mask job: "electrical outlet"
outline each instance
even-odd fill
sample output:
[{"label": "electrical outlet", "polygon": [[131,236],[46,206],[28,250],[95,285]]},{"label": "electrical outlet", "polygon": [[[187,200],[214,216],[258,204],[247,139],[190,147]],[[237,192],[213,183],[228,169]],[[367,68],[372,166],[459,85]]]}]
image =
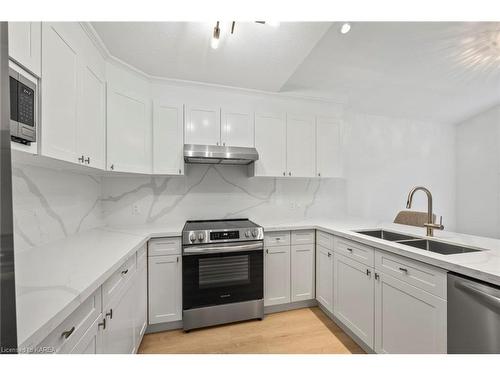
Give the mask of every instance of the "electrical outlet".
[{"label": "electrical outlet", "polygon": [[139,205],[135,204],[132,207],[132,214],[133,216],[137,216],[140,215],[140,209]]}]

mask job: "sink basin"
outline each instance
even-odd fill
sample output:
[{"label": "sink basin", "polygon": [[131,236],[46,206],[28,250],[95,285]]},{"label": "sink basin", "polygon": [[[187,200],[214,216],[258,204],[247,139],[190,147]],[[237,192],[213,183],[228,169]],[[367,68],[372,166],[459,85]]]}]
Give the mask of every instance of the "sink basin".
[{"label": "sink basin", "polygon": [[440,254],[447,255],[466,253],[481,251],[481,249],[470,248],[459,245],[455,245],[438,241],[423,239],[415,239],[413,240],[407,240],[399,241],[399,243],[421,249]]},{"label": "sink basin", "polygon": [[394,241],[397,242],[407,240],[412,240],[417,239],[417,237],[413,237],[411,236],[398,233],[380,229],[376,229],[378,230],[367,230],[357,231],[357,233],[373,237],[390,241]]}]

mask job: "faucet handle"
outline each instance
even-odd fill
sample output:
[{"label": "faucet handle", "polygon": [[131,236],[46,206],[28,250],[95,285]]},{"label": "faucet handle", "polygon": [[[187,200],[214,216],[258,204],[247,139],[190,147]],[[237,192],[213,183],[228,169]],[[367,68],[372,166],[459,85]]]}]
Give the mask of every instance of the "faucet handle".
[{"label": "faucet handle", "polygon": [[444,228],[443,222],[443,218],[441,214],[440,218],[439,227],[438,229],[443,230]]}]

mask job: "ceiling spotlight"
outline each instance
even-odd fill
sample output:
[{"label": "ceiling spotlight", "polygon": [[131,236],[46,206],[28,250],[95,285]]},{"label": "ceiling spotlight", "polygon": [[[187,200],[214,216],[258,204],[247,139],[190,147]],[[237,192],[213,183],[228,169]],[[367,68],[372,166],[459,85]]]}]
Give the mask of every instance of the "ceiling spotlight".
[{"label": "ceiling spotlight", "polygon": [[348,23],[343,23],[340,29],[340,31],[342,34],[346,34],[350,31],[351,27],[350,23],[346,22]]},{"label": "ceiling spotlight", "polygon": [[219,45],[220,38],[220,34],[219,21],[217,21],[216,25],[214,28],[212,37],[211,42],[211,48],[213,49],[217,49]]}]

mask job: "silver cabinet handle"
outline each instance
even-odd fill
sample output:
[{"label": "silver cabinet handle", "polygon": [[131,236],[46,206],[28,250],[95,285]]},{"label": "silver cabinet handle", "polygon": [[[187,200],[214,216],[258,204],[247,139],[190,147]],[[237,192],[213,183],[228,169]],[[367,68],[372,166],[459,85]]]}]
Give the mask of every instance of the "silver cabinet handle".
[{"label": "silver cabinet handle", "polygon": [[182,174],[181,169],[179,169],[179,174]]},{"label": "silver cabinet handle", "polygon": [[366,275],[369,276],[371,276],[371,270],[367,269],[366,271]]},{"label": "silver cabinet handle", "polygon": [[177,264],[179,261],[179,257],[177,255],[176,260]]},{"label": "silver cabinet handle", "polygon": [[113,319],[113,309],[112,310],[111,308],[109,312],[105,314],[105,316],[111,318],[109,319]]},{"label": "silver cabinet handle", "polygon": [[321,177],[321,173],[318,173],[318,177]]},{"label": "silver cabinet handle", "polygon": [[289,176],[293,175],[291,173],[291,172],[289,172]]},{"label": "silver cabinet handle", "polygon": [[378,273],[375,273],[375,280],[379,280],[380,277]]},{"label": "silver cabinet handle", "polygon": [[266,250],[266,254],[269,254],[269,250],[267,248]]},{"label": "silver cabinet handle", "polygon": [[283,176],[287,175],[285,174],[287,173],[283,172]]},{"label": "silver cabinet handle", "polygon": [[104,318],[102,322],[98,324],[98,327],[103,327],[103,330],[107,329],[106,328],[106,319]]},{"label": "silver cabinet handle", "polygon": [[110,167],[111,170],[114,170],[114,164],[111,164]]},{"label": "silver cabinet handle", "polygon": [[328,253],[328,257],[331,257],[331,253],[329,251]]},{"label": "silver cabinet handle", "polygon": [[83,161],[87,164],[90,164],[90,157],[88,157]]},{"label": "silver cabinet handle", "polygon": [[124,275],[128,273],[128,269],[127,269],[123,271],[121,271],[121,274]]},{"label": "silver cabinet handle", "polygon": [[78,158],[78,160],[80,163],[84,163],[85,157],[84,159],[84,155],[82,155],[82,156]]},{"label": "silver cabinet handle", "polygon": [[72,334],[75,330],[75,329],[74,325],[71,329],[66,331],[62,332],[61,337],[64,337],[64,339],[68,339]]},{"label": "silver cabinet handle", "polygon": [[405,273],[408,273],[408,269],[400,267],[399,266],[399,270]]},{"label": "silver cabinet handle", "polygon": [[351,248],[347,248],[348,251],[352,253],[353,251],[353,249]]}]

